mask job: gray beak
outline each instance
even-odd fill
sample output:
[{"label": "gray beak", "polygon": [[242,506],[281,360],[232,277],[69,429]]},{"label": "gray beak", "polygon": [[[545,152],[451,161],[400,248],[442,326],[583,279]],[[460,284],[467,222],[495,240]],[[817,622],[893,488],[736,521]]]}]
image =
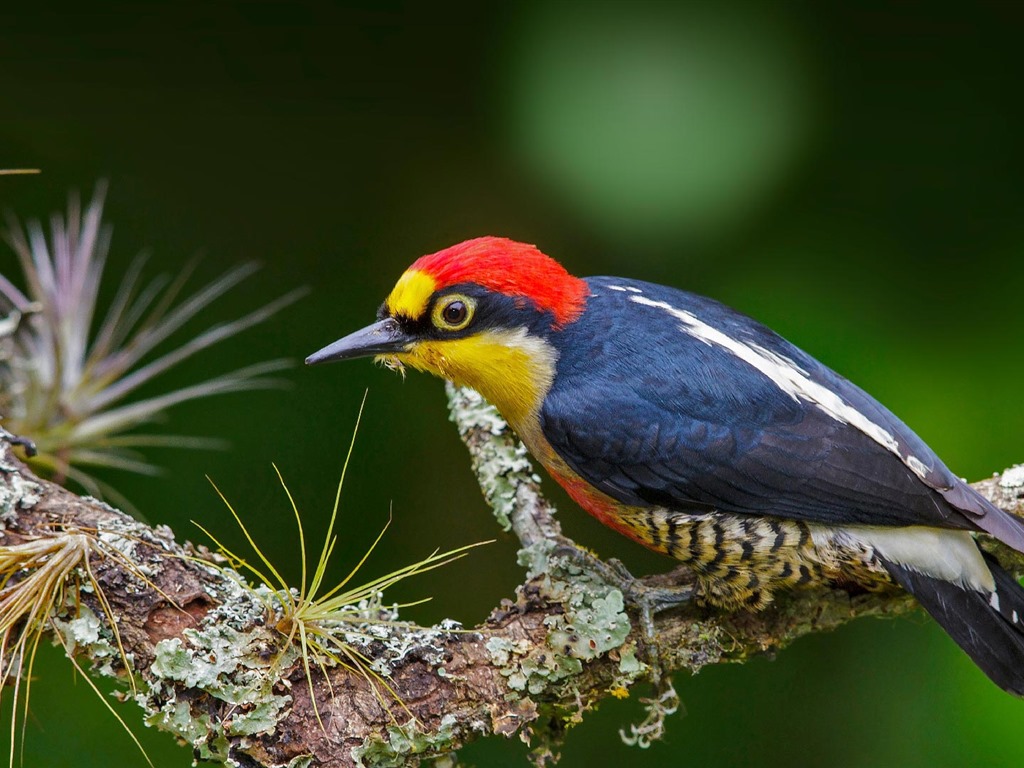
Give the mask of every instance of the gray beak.
[{"label": "gray beak", "polygon": [[307,357],[305,363],[309,365],[384,354],[393,354],[407,351],[416,340],[403,331],[399,323],[394,318],[386,318],[371,325],[347,335]]}]

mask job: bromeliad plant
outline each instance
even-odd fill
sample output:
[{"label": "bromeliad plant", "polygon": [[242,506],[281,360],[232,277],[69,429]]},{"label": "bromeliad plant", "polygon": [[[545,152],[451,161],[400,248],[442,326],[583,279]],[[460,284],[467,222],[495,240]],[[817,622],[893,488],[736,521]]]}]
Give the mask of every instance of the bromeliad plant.
[{"label": "bromeliad plant", "polygon": [[0,702],[6,690],[11,690],[9,766],[15,765],[15,746],[19,740],[24,744],[24,727],[28,718],[34,662],[41,641],[46,633],[60,644],[77,672],[119,722],[152,767],[149,759],[137,738],[75,659],[74,640],[63,635],[58,617],[62,615],[65,624],[82,617],[81,592],[89,591],[99,612],[104,615],[113,640],[112,650],[134,694],[136,682],[129,656],[125,650],[115,616],[95,569],[98,563],[107,561],[115,564],[140,583],[157,591],[173,606],[175,602],[151,582],[140,567],[117,548],[103,541],[95,530],[56,526],[48,535],[25,538],[17,543],[0,545]]},{"label": "bromeliad plant", "polygon": [[111,237],[111,227],[102,221],[105,186],[99,185],[84,212],[76,195],[71,195],[66,215],[52,215],[48,235],[39,221],[29,220],[24,228],[10,216],[6,240],[18,258],[24,277],[24,291],[0,273],[0,417],[9,431],[35,441],[39,453],[30,460],[34,469],[61,481],[71,479],[95,495],[105,494],[124,502],[111,488],[88,473],[88,467],[110,467],[152,475],[157,468],[136,451],[145,446],[210,447],[215,442],[193,437],[134,431],[176,404],[214,394],[268,387],[276,383],[267,375],[286,367],[288,361],[274,360],[242,368],[187,387],[141,399],[129,399],[138,388],[194,354],[264,320],[295,299],[300,292],[292,292],[236,320],[217,324],[173,349],[153,357],[150,353],[256,269],[251,263],[231,270],[186,298],[178,300],[192,270],[186,269],[172,279],[164,275],[146,282],[141,278],[145,257],[137,257],[125,273],[115,297],[93,332],[102,277]]},{"label": "bromeliad plant", "polygon": [[[328,667],[337,666],[349,669],[362,677],[383,707],[397,723],[392,704],[397,703],[411,718],[415,719],[398,694],[353,641],[379,639],[366,631],[369,626],[396,625],[397,610],[426,602],[429,598],[393,606],[391,611],[382,610],[384,593],[393,586],[409,578],[446,565],[465,556],[470,549],[493,542],[478,542],[443,552],[437,549],[422,559],[364,583],[353,586],[352,581],[384,536],[390,521],[343,580],[332,587],[325,589],[328,563],[337,541],[335,530],[342,488],[355,441],[354,432],[336,490],[332,512],[318,559],[310,575],[303,526],[299,509],[278,468],[274,467],[295,519],[299,540],[301,580],[297,587],[291,586],[259,547],[240,517],[219,488],[213,487],[230,512],[259,563],[249,562],[222,544],[203,526],[195,523],[214,543],[231,568],[215,566],[260,601],[281,641],[280,650],[271,664],[270,677],[274,677],[289,649],[297,647],[315,715],[323,727],[314,689],[313,672],[317,668],[330,686]],[[265,589],[254,589],[238,572],[247,572],[263,584]],[[356,427],[362,414],[361,405]]]}]

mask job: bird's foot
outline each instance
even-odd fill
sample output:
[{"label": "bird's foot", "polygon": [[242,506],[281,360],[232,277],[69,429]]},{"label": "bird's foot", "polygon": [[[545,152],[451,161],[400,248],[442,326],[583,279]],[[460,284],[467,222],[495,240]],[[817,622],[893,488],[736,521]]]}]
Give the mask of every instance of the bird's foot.
[{"label": "bird's foot", "polygon": [[693,598],[693,585],[651,585],[632,575],[621,561],[614,558],[604,561],[577,545],[568,538],[557,543],[552,553],[563,558],[619,590],[623,594],[624,603],[638,614],[644,660],[650,666],[652,681],[658,684],[661,679],[661,666],[654,624],[654,615],[687,603]]},{"label": "bird's foot", "polygon": [[671,585],[654,585],[632,576],[622,563],[615,559],[610,559],[609,564],[613,569],[622,574],[626,586],[623,592],[626,601],[640,612],[646,636],[654,636],[654,615],[675,608],[690,602],[693,596],[693,586],[689,584]]}]

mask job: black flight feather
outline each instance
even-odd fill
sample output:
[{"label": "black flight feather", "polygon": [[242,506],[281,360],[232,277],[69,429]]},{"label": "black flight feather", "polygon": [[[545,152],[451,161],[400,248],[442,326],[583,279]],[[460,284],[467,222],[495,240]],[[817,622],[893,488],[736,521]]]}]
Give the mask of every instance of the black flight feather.
[{"label": "black flight feather", "polygon": [[992,680],[1003,689],[1018,696],[1024,696],[1024,588],[990,557],[986,555],[986,560],[995,580],[996,590],[993,594],[964,588],[951,582],[930,577],[906,567],[883,561],[884,565],[897,583],[914,596],[933,618]]}]

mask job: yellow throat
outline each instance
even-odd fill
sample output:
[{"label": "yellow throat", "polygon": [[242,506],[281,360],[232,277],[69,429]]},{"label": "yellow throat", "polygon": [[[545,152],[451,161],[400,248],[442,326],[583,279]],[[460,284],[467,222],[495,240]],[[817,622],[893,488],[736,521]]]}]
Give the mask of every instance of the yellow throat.
[{"label": "yellow throat", "polygon": [[494,329],[460,339],[420,341],[410,351],[395,356],[401,363],[449,380],[458,385],[474,388],[497,408],[516,430],[522,433],[539,410],[542,401],[553,381],[557,352],[546,340],[528,334],[524,329]]}]

